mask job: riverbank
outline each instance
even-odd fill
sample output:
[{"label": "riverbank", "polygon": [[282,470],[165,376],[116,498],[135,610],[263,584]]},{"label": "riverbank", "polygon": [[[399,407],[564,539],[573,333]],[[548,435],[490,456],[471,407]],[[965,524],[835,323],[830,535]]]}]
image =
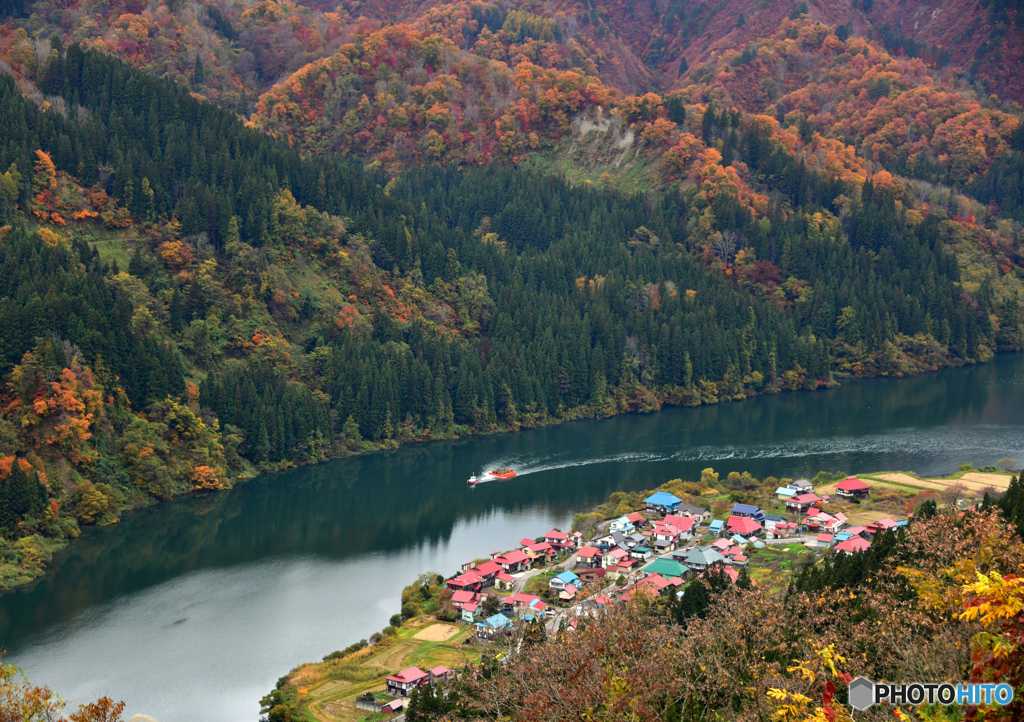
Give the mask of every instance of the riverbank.
[{"label": "riverbank", "polygon": [[[703,381],[690,387],[674,387],[653,391],[640,384],[625,385],[611,389],[602,404],[586,404],[566,410],[558,417],[536,414],[525,414],[514,423],[507,425],[454,426],[447,431],[404,432],[400,437],[375,441],[358,438],[344,439],[330,447],[329,454],[314,460],[298,458],[276,463],[266,462],[257,465],[241,458],[230,483],[218,488],[194,489],[191,485],[175,486],[165,499],[137,494],[125,499],[119,508],[114,495],[105,494],[97,498],[107,512],[94,513],[83,518],[76,512],[82,500],[75,496],[68,507],[76,511],[75,518],[67,518],[64,526],[77,520],[84,526],[118,524],[128,515],[171,499],[194,494],[218,494],[261,475],[277,473],[306,466],[394,450],[407,445],[510,433],[528,429],[539,429],[574,421],[606,419],[633,413],[648,414],[665,408],[714,406],[729,401],[740,401],[792,391],[831,389],[839,384],[833,379],[819,380],[791,374],[767,380],[745,379],[737,386],[726,381],[713,382]],[[27,541],[1,541],[8,552],[0,562],[0,594],[25,585],[44,575],[56,556],[74,542],[78,535],[77,526],[58,537],[48,536],[44,530],[26,536]],[[936,369],[934,365],[921,364],[911,368],[910,374],[922,374]],[[836,375],[860,379],[877,377],[878,373],[858,377],[845,374]],[[897,369],[895,373],[901,376],[905,373]]]}]

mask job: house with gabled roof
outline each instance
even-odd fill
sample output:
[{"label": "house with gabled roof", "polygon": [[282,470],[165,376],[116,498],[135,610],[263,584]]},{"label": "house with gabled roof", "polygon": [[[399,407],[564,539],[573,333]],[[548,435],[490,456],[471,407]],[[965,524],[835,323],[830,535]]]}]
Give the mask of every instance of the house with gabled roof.
[{"label": "house with gabled roof", "polygon": [[672,494],[662,491],[657,491],[648,498],[644,500],[648,512],[662,515],[676,511],[681,503],[681,500]]},{"label": "house with gabled roof", "polygon": [[513,589],[515,585],[515,578],[506,572],[502,571],[495,575],[493,582],[496,589],[503,591],[509,591]]},{"label": "house with gabled roof", "polygon": [[494,578],[499,572],[503,571],[502,567],[494,561],[489,561],[478,565],[471,570],[473,573],[482,578],[487,582],[492,582]]},{"label": "house with gabled roof", "polygon": [[622,516],[609,522],[608,531],[610,532],[619,531],[617,532],[632,533],[635,528],[634,524],[625,516]]},{"label": "house with gabled roof", "polygon": [[667,579],[675,577],[684,577],[688,571],[687,567],[678,561],[665,557],[656,560],[642,570],[648,574],[659,574]]},{"label": "house with gabled roof", "polygon": [[430,674],[414,666],[403,669],[397,673],[386,678],[386,684],[387,692],[392,695],[406,697],[410,696],[413,691],[426,684],[430,681]]},{"label": "house with gabled roof", "polygon": [[512,630],[513,622],[502,614],[498,613],[480,622],[476,622],[477,632],[477,638],[480,639],[491,641],[500,635]]},{"label": "house with gabled roof", "polygon": [[465,590],[458,590],[453,592],[450,602],[454,608],[461,609],[464,605],[474,603],[480,603],[487,595]]},{"label": "house with gabled roof", "polygon": [[616,564],[623,559],[628,557],[628,551],[617,547],[613,547],[602,554],[602,566],[606,569]]},{"label": "house with gabled roof", "polygon": [[732,508],[730,512],[731,516],[745,517],[749,517],[754,519],[760,523],[764,522],[765,512],[756,506],[737,503]]},{"label": "house with gabled roof", "polygon": [[705,523],[711,519],[712,515],[708,509],[692,505],[680,504],[676,513],[680,515],[697,519],[698,524]]},{"label": "house with gabled roof", "polygon": [[639,529],[647,525],[648,519],[640,512],[632,512],[625,517],[629,522],[633,524],[635,528]]},{"label": "house with gabled roof", "polygon": [[445,586],[454,590],[461,590],[480,591],[486,582],[485,579],[471,572],[468,572],[446,581]]},{"label": "house with gabled roof", "polygon": [[581,582],[589,583],[600,582],[606,575],[606,569],[599,567],[582,569],[576,568]]},{"label": "house with gabled roof", "polygon": [[517,549],[498,556],[492,557],[492,561],[498,564],[507,573],[512,574],[529,569],[531,565],[531,561],[528,555],[520,549]]},{"label": "house with gabled roof", "polygon": [[544,535],[545,542],[557,549],[564,548],[571,545],[569,534],[560,531],[556,529],[548,532]]},{"label": "house with gabled roof", "polygon": [[579,577],[571,571],[566,571],[558,574],[551,578],[549,582],[549,588],[556,591],[560,591],[569,585],[576,585],[579,581]]},{"label": "house with gabled roof", "polygon": [[576,563],[577,567],[590,568],[600,566],[602,556],[601,552],[597,547],[591,546],[583,546],[576,551]]},{"label": "house with gabled roof", "polygon": [[692,571],[700,572],[715,564],[724,563],[725,557],[719,552],[709,546],[703,547],[696,547],[686,554],[681,560],[683,564]]},{"label": "house with gabled roof", "polygon": [[900,523],[888,517],[866,525],[867,534],[872,538],[875,536],[891,529],[899,530],[902,526]]},{"label": "house with gabled roof", "polygon": [[872,546],[870,542],[859,536],[851,536],[847,539],[840,542],[833,547],[837,553],[853,554],[865,551]]},{"label": "house with gabled roof", "polygon": [[737,535],[745,539],[759,536],[763,531],[760,523],[754,517],[731,515],[727,521],[726,527],[728,532],[732,535]]},{"label": "house with gabled roof", "polygon": [[802,513],[806,512],[815,504],[823,500],[815,494],[809,493],[794,496],[786,501],[786,508],[789,513]]},{"label": "house with gabled roof", "polygon": [[834,539],[834,535],[828,534],[823,533],[816,536],[816,546],[820,548],[831,548]]},{"label": "house with gabled roof", "polygon": [[460,616],[462,620],[467,622],[472,623],[479,619],[482,614],[482,603],[474,602],[463,604],[460,610]]},{"label": "house with gabled roof", "polygon": [[855,477],[849,477],[845,480],[835,485],[837,496],[844,499],[864,499],[869,497],[870,489],[868,484],[854,476]]},{"label": "house with gabled roof", "polygon": [[720,535],[725,529],[725,521],[723,520],[715,519],[710,522],[709,530],[712,534],[716,535]]}]

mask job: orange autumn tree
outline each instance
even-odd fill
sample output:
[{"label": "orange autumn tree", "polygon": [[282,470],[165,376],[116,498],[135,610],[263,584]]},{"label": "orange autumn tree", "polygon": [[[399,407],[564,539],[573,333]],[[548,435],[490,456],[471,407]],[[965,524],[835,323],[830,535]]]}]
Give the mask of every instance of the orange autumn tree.
[{"label": "orange autumn tree", "polygon": [[25,678],[19,668],[0,662],[0,722],[50,722],[54,720],[66,719],[72,722],[121,722],[125,704],[103,696],[94,702],[82,705],[75,711],[66,715],[66,704],[47,687],[34,686]]},{"label": "orange autumn tree", "polygon": [[85,446],[103,410],[103,389],[95,381],[91,371],[82,366],[80,352],[73,348],[69,367],[62,370],[56,380],[48,382],[35,353],[28,351],[23,355],[22,362],[13,369],[10,376],[10,387],[20,395],[7,406],[7,412],[15,417],[27,440],[37,448],[53,446],[64,452],[72,463],[79,465],[86,463],[96,455]]}]

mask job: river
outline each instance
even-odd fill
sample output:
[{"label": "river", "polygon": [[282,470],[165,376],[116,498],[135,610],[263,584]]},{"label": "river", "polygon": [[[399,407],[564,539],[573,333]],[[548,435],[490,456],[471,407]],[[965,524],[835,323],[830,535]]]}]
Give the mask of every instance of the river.
[{"label": "river", "polygon": [[[680,408],[493,436],[425,444],[257,478],[227,493],[182,499],[134,514],[112,527],[89,530],[55,561],[48,575],[27,587],[0,596],[0,641],[33,682],[48,685],[74,704],[105,694],[127,701],[127,714],[145,713],[162,722],[252,722],[258,718],[258,700],[295,664],[316,659],[381,629],[400,606],[400,590],[422,571],[452,572],[463,562],[571,522],[572,514],[603,500],[611,491],[650,488],[674,477],[695,479],[708,465],[723,473],[747,470],[759,477],[811,476],[818,471],[906,470],[926,474],[951,472],[959,463],[991,464],[1005,456],[1024,460],[1024,355],[999,357],[989,364],[899,380],[848,381],[832,391],[786,394],[694,409]],[[521,473],[515,481],[466,488],[465,478],[498,465],[514,465]]]}]

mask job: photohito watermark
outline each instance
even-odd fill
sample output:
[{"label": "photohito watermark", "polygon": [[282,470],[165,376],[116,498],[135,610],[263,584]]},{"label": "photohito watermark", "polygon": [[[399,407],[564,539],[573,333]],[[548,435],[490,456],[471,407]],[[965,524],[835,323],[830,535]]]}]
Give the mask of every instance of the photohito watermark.
[{"label": "photohito watermark", "polygon": [[905,683],[899,684],[876,683],[862,676],[854,679],[849,683],[848,692],[850,706],[855,710],[862,711],[876,704],[887,702],[894,705],[903,704],[915,706],[923,704],[962,705],[979,705],[986,704],[1009,705],[1014,697],[1014,689],[1008,684]]}]

